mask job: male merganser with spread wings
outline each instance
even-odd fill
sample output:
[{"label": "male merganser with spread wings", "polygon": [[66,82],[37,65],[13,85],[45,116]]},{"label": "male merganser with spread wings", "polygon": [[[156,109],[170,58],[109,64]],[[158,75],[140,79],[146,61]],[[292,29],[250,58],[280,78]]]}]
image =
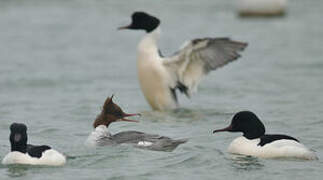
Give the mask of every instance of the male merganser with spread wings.
[{"label": "male merganser with spread wings", "polygon": [[287,135],[277,134],[265,134],[265,128],[263,124],[259,119],[253,112],[247,111],[242,111],[235,114],[229,126],[222,129],[214,130],[213,133],[225,131],[232,132],[242,132],[243,136],[235,139],[230,145],[228,149],[229,153],[247,155],[264,158],[296,158],[308,160],[313,160],[318,159],[315,153],[307,148],[302,144],[295,138]]},{"label": "male merganser with spread wings", "polygon": [[168,57],[161,57],[157,44],[159,38],[160,30],[159,25],[161,24],[159,19],[144,12],[136,12],[132,14],[132,22],[130,25],[118,28],[121,29],[145,30],[147,33],[139,43],[137,51],[137,66],[139,81],[144,95],[151,107],[155,110],[160,110],[173,109],[178,107],[176,92],[177,89],[188,97],[190,97],[192,93],[196,91],[198,85],[201,79],[211,71],[223,66],[235,60],[240,57],[237,51],[242,51],[247,45],[247,43],[229,40],[229,38],[204,38],[192,40],[184,44],[180,50],[176,52],[174,56]]},{"label": "male merganser with spread wings", "polygon": [[66,161],[65,156],[50,147],[46,145],[37,146],[33,145],[27,144],[27,128],[25,124],[13,123],[10,127],[10,134],[11,152],[6,155],[2,160],[2,164],[21,164],[40,165],[44,165],[57,166],[64,165]]},{"label": "male merganser with spread wings", "polygon": [[128,114],[122,111],[120,107],[112,101],[113,96],[107,98],[103,106],[102,112],[98,115],[93,124],[95,130],[91,133],[86,141],[86,145],[93,146],[97,146],[114,145],[121,144],[125,143],[134,145],[135,147],[152,150],[159,151],[171,151],[175,149],[179,145],[186,142],[187,139],[174,140],[168,137],[158,135],[154,134],[147,134],[142,132],[134,131],[125,131],[112,135],[108,131],[108,127],[110,123],[120,121],[137,122],[139,121],[129,119],[125,119],[125,117],[140,115],[141,114]]}]

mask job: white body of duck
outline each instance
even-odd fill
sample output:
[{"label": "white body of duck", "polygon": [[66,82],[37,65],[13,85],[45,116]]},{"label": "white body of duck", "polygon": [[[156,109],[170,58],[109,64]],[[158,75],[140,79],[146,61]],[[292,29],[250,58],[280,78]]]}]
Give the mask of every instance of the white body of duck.
[{"label": "white body of duck", "polygon": [[235,154],[248,155],[263,158],[295,158],[309,160],[314,160],[318,159],[315,153],[307,148],[302,144],[296,141],[292,140],[285,139],[274,141],[263,146],[258,145],[260,141],[260,139],[259,138],[250,140],[242,136],[237,138],[232,141],[228,148],[228,152]]},{"label": "white body of duck", "polygon": [[170,89],[171,86],[176,86],[176,82],[171,82],[175,80],[173,80],[170,75],[166,68],[163,64],[163,59],[159,55],[158,51],[157,42],[160,32],[160,28],[158,28],[150,33],[146,34],[140,42],[137,49],[137,71],[141,89],[147,101],[152,108],[157,110],[161,110],[172,109],[177,107],[177,102],[172,96]]},{"label": "white body of duck", "polygon": [[39,158],[35,157],[31,157],[28,153],[23,153],[16,151],[11,152],[9,153],[3,158],[2,163],[3,164],[7,165],[12,164],[20,164],[39,165],[59,166],[65,165],[64,164],[66,163],[66,159],[64,155],[53,149],[51,149],[43,152],[41,157]]}]

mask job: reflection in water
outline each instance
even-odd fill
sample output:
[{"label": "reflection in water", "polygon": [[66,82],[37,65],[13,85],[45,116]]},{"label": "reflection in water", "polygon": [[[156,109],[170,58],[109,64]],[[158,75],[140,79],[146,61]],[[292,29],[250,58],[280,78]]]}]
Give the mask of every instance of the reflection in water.
[{"label": "reflection in water", "polygon": [[27,174],[27,170],[29,169],[27,165],[9,165],[8,168],[8,176],[11,177],[21,177],[26,175]]},{"label": "reflection in water", "polygon": [[240,170],[248,170],[246,171],[253,170],[258,170],[263,168],[264,166],[259,160],[258,158],[250,156],[238,155],[234,155],[228,159],[232,161],[232,165],[235,169]]}]

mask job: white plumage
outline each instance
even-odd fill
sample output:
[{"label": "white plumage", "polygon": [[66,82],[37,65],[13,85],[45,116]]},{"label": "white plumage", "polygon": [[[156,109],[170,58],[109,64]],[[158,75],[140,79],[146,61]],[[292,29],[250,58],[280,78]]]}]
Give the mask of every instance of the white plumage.
[{"label": "white plumage", "polygon": [[38,165],[42,165],[59,166],[63,165],[66,163],[66,159],[64,155],[63,155],[57,151],[52,149],[50,149],[43,152],[41,157],[39,158],[32,157],[27,153],[23,153],[16,151],[11,152],[9,153],[3,158],[2,163],[3,164],[7,165],[12,164],[23,164]]},{"label": "white plumage", "polygon": [[141,146],[146,147],[152,146],[153,143],[148,141],[139,141],[137,144],[137,146]]},{"label": "white plumage", "polygon": [[258,145],[260,141],[260,139],[259,138],[250,140],[242,136],[237,138],[232,141],[228,148],[228,152],[235,154],[249,155],[252,156],[263,158],[295,158],[309,160],[314,160],[318,159],[315,153],[307,148],[302,144],[296,141],[292,140],[285,139],[274,141],[263,146]]},{"label": "white plumage", "polygon": [[108,132],[108,128],[104,125],[100,125],[96,127],[89,135],[86,141],[85,140],[85,145],[89,147],[94,147],[99,145],[100,140],[102,140],[102,139],[110,137],[112,135]]},{"label": "white plumage", "polygon": [[171,93],[170,88],[176,86],[176,80],[173,79],[163,64],[163,59],[158,55],[157,41],[159,34],[159,28],[154,31],[146,35],[141,41],[138,46],[137,61],[137,66],[138,76],[141,88],[142,91],[147,101],[153,109],[159,110],[172,109],[177,107],[177,103],[174,100]]}]

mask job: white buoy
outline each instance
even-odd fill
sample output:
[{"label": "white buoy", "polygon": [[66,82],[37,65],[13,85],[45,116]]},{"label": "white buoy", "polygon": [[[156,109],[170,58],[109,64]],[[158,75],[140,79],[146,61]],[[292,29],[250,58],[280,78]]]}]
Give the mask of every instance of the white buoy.
[{"label": "white buoy", "polygon": [[240,16],[279,16],[284,15],[286,10],[287,4],[287,0],[238,0],[237,8]]}]

